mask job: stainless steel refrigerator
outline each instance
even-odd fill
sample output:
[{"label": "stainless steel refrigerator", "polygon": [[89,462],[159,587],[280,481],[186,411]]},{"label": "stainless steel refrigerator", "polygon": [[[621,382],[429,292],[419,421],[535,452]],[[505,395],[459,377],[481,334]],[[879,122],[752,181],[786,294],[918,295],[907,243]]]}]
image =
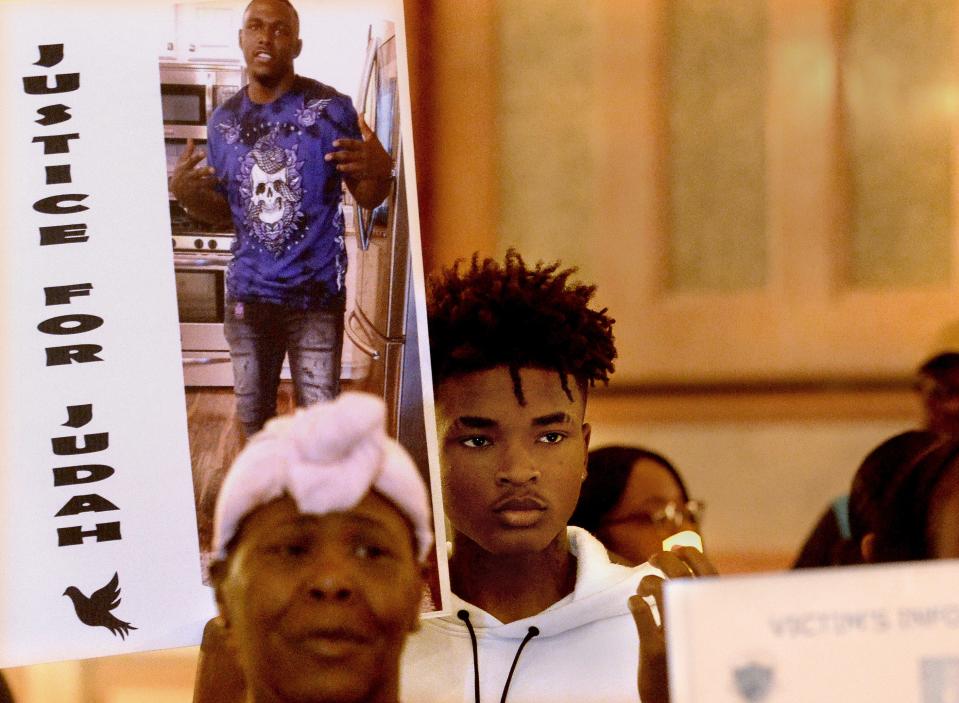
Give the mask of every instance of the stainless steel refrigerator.
[{"label": "stainless steel refrigerator", "polygon": [[392,24],[385,22],[370,28],[366,64],[355,104],[392,157],[394,165],[394,186],[385,202],[371,211],[354,208],[358,241],[357,255],[349,264],[355,268],[354,304],[345,325],[348,338],[370,360],[358,379],[362,389],[384,396],[389,410],[388,429],[412,454],[424,471],[427,465],[415,308],[413,304],[408,215],[399,116],[396,47],[397,43]]}]

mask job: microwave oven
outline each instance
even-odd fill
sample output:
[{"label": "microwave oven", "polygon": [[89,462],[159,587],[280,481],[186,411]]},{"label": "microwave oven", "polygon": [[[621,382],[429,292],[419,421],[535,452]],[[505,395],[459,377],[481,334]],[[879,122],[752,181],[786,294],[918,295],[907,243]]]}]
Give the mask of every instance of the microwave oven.
[{"label": "microwave oven", "polygon": [[240,90],[245,81],[244,68],[237,64],[188,64],[163,62],[160,66],[161,100],[165,138],[169,140],[185,140],[189,138],[206,142],[207,137],[206,125],[212,111]]}]

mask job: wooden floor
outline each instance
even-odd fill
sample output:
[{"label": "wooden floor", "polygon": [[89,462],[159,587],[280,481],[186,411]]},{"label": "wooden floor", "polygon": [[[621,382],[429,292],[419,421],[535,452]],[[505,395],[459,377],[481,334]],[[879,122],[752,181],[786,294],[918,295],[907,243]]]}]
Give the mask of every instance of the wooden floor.
[{"label": "wooden floor", "polygon": [[[186,399],[188,430],[200,545],[203,552],[208,552],[212,534],[212,520],[216,499],[224,474],[244,444],[242,429],[236,415],[233,387],[186,387]],[[291,381],[281,381],[277,401],[277,414],[285,414],[295,410],[295,398]],[[341,390],[349,390],[352,386],[345,378],[341,383]]]},{"label": "wooden floor", "polygon": [[[202,551],[208,551],[212,532],[212,521],[215,502],[224,473],[244,444],[242,429],[236,417],[235,398],[232,387],[219,388],[211,387],[187,387],[186,392],[188,430],[200,543]],[[278,398],[277,412],[281,414],[291,412],[294,407],[292,384],[288,382],[281,382]]]}]

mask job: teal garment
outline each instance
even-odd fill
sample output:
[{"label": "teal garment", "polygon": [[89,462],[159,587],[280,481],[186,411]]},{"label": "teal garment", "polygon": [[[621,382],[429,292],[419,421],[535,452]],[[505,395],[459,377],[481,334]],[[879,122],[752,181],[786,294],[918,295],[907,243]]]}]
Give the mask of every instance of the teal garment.
[{"label": "teal garment", "polygon": [[844,495],[835,499],[832,504],[832,508],[840,534],[843,539],[848,540],[852,538],[849,516],[849,495]]},{"label": "teal garment", "polygon": [[849,512],[849,497],[844,495],[833,500],[824,511],[802,546],[792,568],[809,568],[861,563],[861,556],[858,543],[852,539]]}]

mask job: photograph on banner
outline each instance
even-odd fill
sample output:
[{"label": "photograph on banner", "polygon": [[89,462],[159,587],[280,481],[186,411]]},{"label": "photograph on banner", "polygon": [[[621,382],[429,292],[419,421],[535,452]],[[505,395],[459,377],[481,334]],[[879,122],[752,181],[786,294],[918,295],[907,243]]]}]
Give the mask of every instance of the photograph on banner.
[{"label": "photograph on banner", "polygon": [[[243,289],[271,293],[296,277],[309,283],[290,294],[300,305],[324,308],[333,322],[303,338],[298,373],[283,360],[273,391],[281,415],[332,390],[364,390],[385,398],[389,431],[408,449],[426,479],[431,478],[420,351],[427,345],[417,225],[408,99],[396,44],[402,31],[402,3],[311,0],[296,3],[302,44],[288,48],[296,66],[295,90],[301,104],[280,106],[266,118],[243,121],[248,60],[267,72],[274,69],[277,40],[243,51],[238,40],[247,2],[154,2],[128,6],[104,3],[10,2],[0,6],[2,54],[4,225],[23,236],[4,241],[5,299],[19,301],[0,317],[7,344],[3,361],[4,461],[0,473],[0,555],[6,567],[0,582],[0,668],[196,644],[215,607],[206,577],[213,504],[224,473],[254,427],[241,421],[224,318],[265,321],[281,301],[249,304],[231,297],[229,268],[255,263],[238,275]],[[205,170],[210,151],[221,156],[224,182],[215,186],[235,206],[225,222],[202,221],[173,194],[176,168]],[[444,561],[433,552],[433,571],[423,598],[424,615],[441,610],[449,590]],[[313,236],[319,243],[298,262],[282,256]],[[273,256],[274,280],[258,280],[248,272]],[[236,121],[216,123],[212,145],[206,127],[220,106]],[[335,369],[318,396],[310,396],[321,367]],[[433,490],[434,523],[444,546],[441,501]],[[376,187],[363,184],[375,172]]]},{"label": "photograph on banner", "polygon": [[[244,2],[169,3],[159,62],[170,215],[199,536],[204,563],[208,562],[214,505],[223,474],[239,448],[270,416],[335,394],[338,388],[365,390],[385,397],[390,431],[410,450],[428,478],[414,285],[410,240],[409,204],[404,167],[412,150],[404,147],[401,105],[409,100],[398,81],[397,23],[402,22],[401,5],[389,2],[300,1],[290,20],[299,22],[299,46],[291,35],[260,38],[258,27],[285,20],[283,11],[252,9]],[[272,78],[291,59],[297,77],[282,98],[261,106],[246,88],[251,70]],[[227,208],[191,202],[205,179],[225,199]],[[441,601],[440,574],[435,567],[425,610],[437,610]],[[288,313],[302,304],[324,312],[316,319]]]}]

